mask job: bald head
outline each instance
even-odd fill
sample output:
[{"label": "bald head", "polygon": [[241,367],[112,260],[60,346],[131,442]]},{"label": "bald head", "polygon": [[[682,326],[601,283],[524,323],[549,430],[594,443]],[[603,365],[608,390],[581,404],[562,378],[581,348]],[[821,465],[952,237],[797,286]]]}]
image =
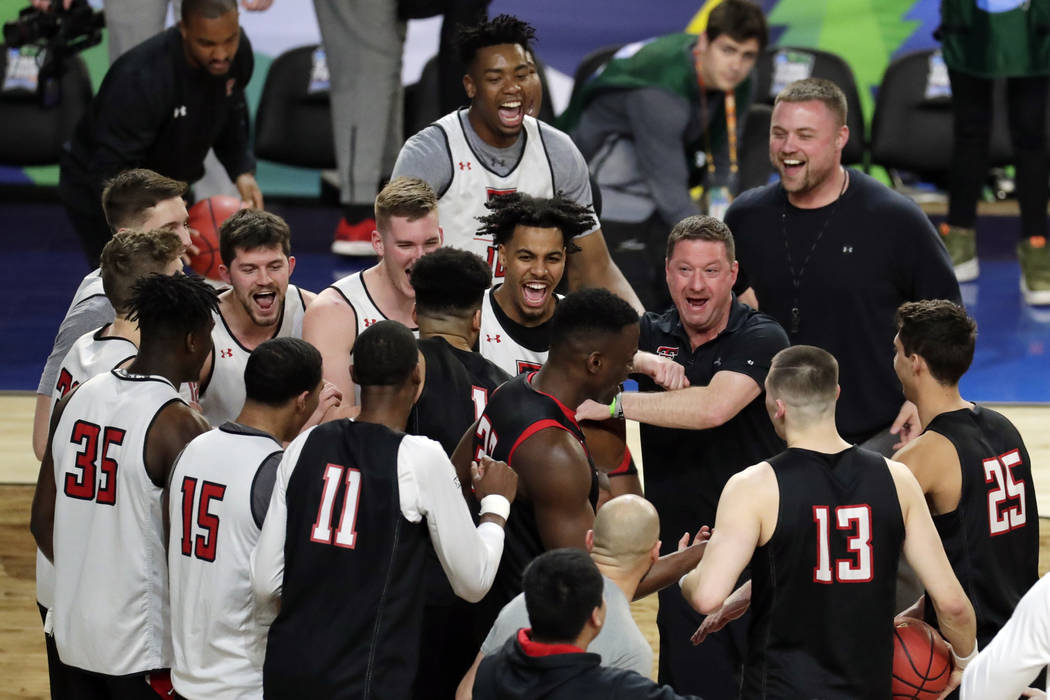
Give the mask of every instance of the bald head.
[{"label": "bald head", "polygon": [[617,559],[624,567],[630,567],[636,562],[647,557],[659,537],[659,519],[655,507],[644,498],[634,495],[622,495],[607,502],[597,512],[594,523],[593,551],[595,555]]}]

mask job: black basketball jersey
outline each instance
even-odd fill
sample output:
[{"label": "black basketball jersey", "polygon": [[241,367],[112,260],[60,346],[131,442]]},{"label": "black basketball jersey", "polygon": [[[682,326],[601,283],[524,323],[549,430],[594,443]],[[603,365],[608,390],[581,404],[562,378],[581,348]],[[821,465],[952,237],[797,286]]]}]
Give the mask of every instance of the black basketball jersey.
[{"label": "black basketball jersey", "polygon": [[[978,646],[983,649],[1008,619],[1022,596],[1038,579],[1039,524],[1029,456],[1020,434],[1004,416],[992,410],[977,406],[939,414],[925,429],[941,434],[953,444],[959,457],[962,481],[959,505],[954,511],[933,518],[950,562],[976,613]],[[928,600],[925,608],[928,621],[936,626],[936,616]]]},{"label": "black basketball jersey", "polygon": [[264,690],[267,698],[403,698],[409,695],[417,668],[422,602],[420,586],[427,536],[426,522],[412,524],[402,516],[396,464],[403,435],[378,424],[342,421],[318,425],[307,439],[286,488],[287,522],[281,609],[269,632],[264,667]]},{"label": "black basketball jersey", "polygon": [[[491,398],[480,420],[474,438],[474,455],[486,454],[493,459],[504,461],[513,468],[516,448],[527,438],[544,429],[552,428],[568,431],[587,449],[583,433],[575,418],[575,412],[553,396],[539,391],[531,385],[534,373],[520,375],[503,384]],[[536,522],[535,513],[530,502],[519,495],[513,502],[506,528],[504,551],[493,587],[485,599],[485,607],[495,606],[495,613],[522,590],[521,576],[528,563],[545,550]],[[597,504],[598,490],[597,475],[588,455],[592,478],[589,497],[593,507]]]},{"label": "black basketball jersey", "polygon": [[893,479],[882,456],[854,446],[834,455],[792,448],[769,460],[777,478],[780,502],[776,527],[770,541],[756,550],[751,562],[752,580],[751,623],[741,698],[837,698],[884,700],[890,696],[892,665],[892,637],[896,575],[905,529]]},{"label": "black basketball jersey", "polygon": [[438,441],[450,456],[464,433],[481,415],[490,397],[497,387],[511,377],[497,366],[477,353],[452,347],[444,338],[434,337],[416,341],[426,361],[426,376],[423,390],[409,417],[407,431],[411,434],[422,435]]}]

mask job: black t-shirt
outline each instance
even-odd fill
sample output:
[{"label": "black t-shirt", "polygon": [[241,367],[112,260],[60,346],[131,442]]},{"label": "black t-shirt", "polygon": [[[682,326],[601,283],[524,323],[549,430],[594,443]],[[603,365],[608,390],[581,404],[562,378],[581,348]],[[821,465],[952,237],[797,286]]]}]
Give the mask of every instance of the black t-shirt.
[{"label": "black t-shirt", "polygon": [[[784,448],[784,444],[777,436],[767,414],[762,393],[723,425],[705,430],[681,430],[642,424],[640,428],[646,495],[659,511],[664,554],[673,552],[683,532],[694,533],[702,525],[713,526],[719,497],[728,479],[743,468],[767,459]],[[773,356],[789,345],[784,331],[773,319],[734,300],[726,329],[714,339],[693,350],[674,306],[662,314],[648,312],[642,317],[639,349],[673,359],[683,365],[691,386],[707,386],[718,371],[738,372],[752,378],[762,388]],[[650,378],[638,375],[639,389],[645,391],[661,391]]]},{"label": "black t-shirt", "polygon": [[[401,512],[397,468],[398,453],[404,435],[379,424],[341,420],[320,425],[307,437],[287,486],[287,520],[284,573],[280,612],[269,630],[263,674],[266,698],[316,698],[409,697],[417,668],[423,601],[422,589],[424,553],[429,544],[426,522],[410,523]],[[343,506],[349,497],[357,506]]]},{"label": "black t-shirt", "polygon": [[[949,255],[928,218],[915,203],[859,171],[849,169],[849,187],[838,202],[814,210],[792,207],[778,182],[742,193],[729,208],[725,220],[734,235],[740,270],[735,291],[753,287],[762,311],[774,317],[788,332],[791,343],[815,345],[831,352],[839,362],[841,394],[837,409],[837,425],[845,438],[859,443],[892,423],[904,400],[892,363],[896,308],[904,302],[925,299],[946,299],[962,303]],[[798,308],[797,333],[792,329],[792,308]],[[789,270],[788,251],[794,272]]]},{"label": "black t-shirt", "polygon": [[753,616],[743,677],[741,698],[801,698],[886,700],[890,695],[892,660],[892,624],[898,563],[905,532],[896,487],[883,456],[853,446],[835,455],[792,448],[768,460],[775,473],[779,492],[779,509],[775,530],[768,543],[756,549],[751,562],[752,594],[750,609]]},{"label": "black t-shirt", "polygon": [[464,433],[482,413],[491,395],[499,385],[510,378],[503,370],[479,354],[452,347],[444,338],[434,337],[416,341],[426,361],[426,376],[423,390],[409,416],[407,433],[425,436],[440,442],[447,454],[451,455]]},{"label": "black t-shirt", "polygon": [[[941,434],[954,445],[960,461],[962,484],[960,501],[956,510],[933,517],[950,562],[976,613],[978,646],[983,649],[1009,618],[1021,597],[1038,580],[1039,522],[1029,456],[1019,432],[1003,415],[976,405],[972,410],[962,409],[940,414],[931,421],[926,430]],[[936,617],[931,603],[924,607],[929,621],[936,626]]]},{"label": "black t-shirt", "polygon": [[252,77],[254,58],[251,45],[243,31],[229,72],[223,76],[212,76],[203,68],[191,68],[185,57],[181,35],[176,26],[154,36],[123,54],[109,69],[96,96],[75,129],[62,167],[67,173],[75,171],[77,179],[95,184],[100,194],[102,181],[127,168],[146,167],[172,178],[192,182],[204,175],[203,161],[212,147],[231,178],[254,169],[256,162],[249,140],[249,115],[243,90]]}]

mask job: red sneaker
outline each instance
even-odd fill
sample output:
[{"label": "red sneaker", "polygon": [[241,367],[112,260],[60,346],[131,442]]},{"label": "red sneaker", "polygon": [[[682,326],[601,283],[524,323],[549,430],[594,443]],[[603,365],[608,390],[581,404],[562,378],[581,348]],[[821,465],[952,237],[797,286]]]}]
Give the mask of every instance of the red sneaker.
[{"label": "red sneaker", "polygon": [[376,222],[372,217],[355,224],[349,224],[344,216],[340,221],[336,229],[331,249],[332,253],[347,256],[372,256],[376,254],[372,244],[372,233],[376,228]]}]

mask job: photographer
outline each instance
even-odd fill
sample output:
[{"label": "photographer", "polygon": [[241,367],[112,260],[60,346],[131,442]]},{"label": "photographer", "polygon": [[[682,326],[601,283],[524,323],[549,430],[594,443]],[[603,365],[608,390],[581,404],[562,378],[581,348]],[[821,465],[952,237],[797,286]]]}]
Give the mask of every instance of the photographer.
[{"label": "photographer", "polygon": [[92,265],[111,233],[99,204],[102,182],[126,168],[145,167],[172,178],[192,182],[202,177],[205,154],[212,147],[248,206],[261,209],[264,200],[253,175],[256,163],[249,143],[249,116],[243,90],[251,78],[254,63],[251,45],[239,26],[236,0],[182,0],[181,22],[128,51],[111,66],[98,92],[67,145],[60,164],[59,193]]}]

